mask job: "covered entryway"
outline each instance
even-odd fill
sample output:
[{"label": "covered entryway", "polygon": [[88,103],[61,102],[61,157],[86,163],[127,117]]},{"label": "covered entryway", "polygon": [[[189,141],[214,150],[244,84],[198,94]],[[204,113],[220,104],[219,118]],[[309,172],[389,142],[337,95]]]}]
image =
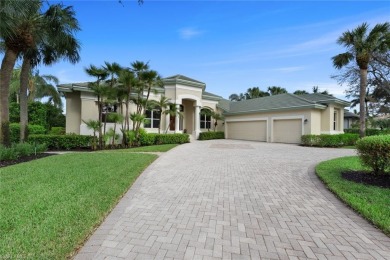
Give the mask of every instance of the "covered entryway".
[{"label": "covered entryway", "polygon": [[273,142],[284,143],[292,143],[296,144],[301,142],[302,130],[302,119],[281,119],[279,120],[273,120]]},{"label": "covered entryway", "polygon": [[267,123],[266,119],[261,121],[233,121],[231,122],[227,121],[227,139],[247,140],[254,141],[267,141]]}]

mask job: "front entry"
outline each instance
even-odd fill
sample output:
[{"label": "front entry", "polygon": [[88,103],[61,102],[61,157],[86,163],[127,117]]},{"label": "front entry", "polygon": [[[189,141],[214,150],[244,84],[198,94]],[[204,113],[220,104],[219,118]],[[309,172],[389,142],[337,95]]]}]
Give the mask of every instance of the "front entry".
[{"label": "front entry", "polygon": [[175,117],[174,116],[170,116],[170,126],[169,130],[171,131],[175,131]]}]

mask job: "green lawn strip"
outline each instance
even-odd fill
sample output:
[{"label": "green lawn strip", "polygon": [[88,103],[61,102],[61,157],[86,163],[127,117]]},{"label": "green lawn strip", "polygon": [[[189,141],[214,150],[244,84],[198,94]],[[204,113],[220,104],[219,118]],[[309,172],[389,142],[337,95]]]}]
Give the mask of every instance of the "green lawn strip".
[{"label": "green lawn strip", "polygon": [[156,159],[158,155],[129,153],[120,154],[100,153],[74,153],[48,157],[33,161],[0,169],[0,259],[63,259],[70,255],[102,221],[143,170]]},{"label": "green lawn strip", "polygon": [[373,186],[360,184],[346,180],[341,177],[341,172],[348,170],[368,170],[362,167],[358,157],[356,156],[351,157],[344,157],[331,160],[320,163],[316,168],[316,173],[327,186],[333,192],[347,204],[379,228],[388,235],[390,235],[390,189],[381,188]]},{"label": "green lawn strip", "polygon": [[109,150],[99,151],[97,152],[109,153],[113,152],[126,153],[130,152],[134,153],[139,152],[166,152],[175,147],[179,145],[177,144],[161,144],[163,145],[158,145],[146,146],[131,148],[125,149]]}]

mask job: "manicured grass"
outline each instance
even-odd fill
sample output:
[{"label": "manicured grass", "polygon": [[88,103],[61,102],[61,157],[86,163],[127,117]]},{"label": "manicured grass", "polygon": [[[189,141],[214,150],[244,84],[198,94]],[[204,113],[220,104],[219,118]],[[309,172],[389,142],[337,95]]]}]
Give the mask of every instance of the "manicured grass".
[{"label": "manicured grass", "polygon": [[124,149],[110,150],[98,151],[101,152],[107,153],[116,152],[122,153],[133,152],[166,152],[175,147],[179,145],[177,144],[161,144],[163,145],[159,145],[145,146],[132,148]]},{"label": "manicured grass", "polygon": [[317,174],[329,188],[333,192],[347,204],[378,227],[385,233],[389,235],[390,233],[390,189],[360,184],[345,180],[341,176],[341,172],[347,170],[368,170],[362,167],[358,157],[354,156],[352,157],[347,157],[339,158],[323,162],[316,166],[316,170]]},{"label": "manicured grass", "polygon": [[71,153],[73,154],[58,155],[0,169],[0,259],[64,259],[70,256],[74,251],[101,222],[144,169],[158,157],[156,155],[148,154],[125,153],[121,154],[113,153]]}]

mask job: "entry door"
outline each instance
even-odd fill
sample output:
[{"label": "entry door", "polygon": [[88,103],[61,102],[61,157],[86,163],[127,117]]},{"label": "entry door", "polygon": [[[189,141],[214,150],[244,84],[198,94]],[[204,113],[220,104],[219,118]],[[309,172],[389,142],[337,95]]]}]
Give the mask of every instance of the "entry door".
[{"label": "entry door", "polygon": [[170,130],[173,131],[175,130],[175,117],[174,116],[170,116]]}]

